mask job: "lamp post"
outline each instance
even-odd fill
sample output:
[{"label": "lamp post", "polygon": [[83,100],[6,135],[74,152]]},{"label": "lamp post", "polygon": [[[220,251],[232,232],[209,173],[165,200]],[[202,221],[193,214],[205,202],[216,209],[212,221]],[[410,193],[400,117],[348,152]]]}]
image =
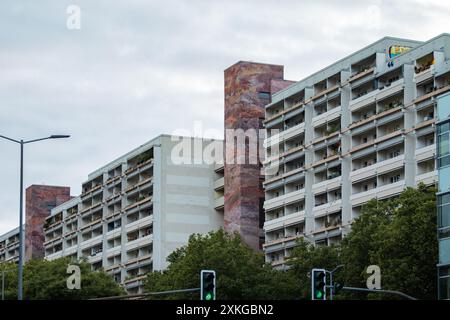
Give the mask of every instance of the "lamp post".
[{"label": "lamp post", "polygon": [[44,140],[55,139],[69,138],[69,135],[52,135],[48,137],[30,140],[25,141],[13,139],[2,135],[0,135],[0,139],[1,138],[20,144],[20,196],[19,231],[19,253],[18,288],[18,300],[22,300],[23,294],[23,246],[24,248],[23,239],[23,155],[24,145],[27,144]]}]

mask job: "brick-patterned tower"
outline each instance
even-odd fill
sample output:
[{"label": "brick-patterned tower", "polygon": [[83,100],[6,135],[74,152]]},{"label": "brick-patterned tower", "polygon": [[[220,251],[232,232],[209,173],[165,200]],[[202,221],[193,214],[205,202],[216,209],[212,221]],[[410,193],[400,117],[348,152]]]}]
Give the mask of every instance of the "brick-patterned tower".
[{"label": "brick-patterned tower", "polygon": [[70,187],[51,186],[39,185],[32,185],[26,189],[26,214],[25,237],[25,261],[32,259],[44,257],[44,248],[43,244],[45,239],[44,235],[43,226],[45,222],[45,218],[49,216],[51,209],[71,199],[70,194]]},{"label": "brick-patterned tower", "polygon": [[[261,164],[249,164],[248,149],[249,151],[248,140],[245,141],[246,158],[245,164],[237,164],[235,145],[232,141],[227,141],[227,132],[225,132],[225,151],[226,159],[224,167],[224,226],[226,231],[232,232],[237,231],[248,245],[256,250],[260,250],[263,238],[262,228],[264,220],[263,205],[264,195],[260,170]],[[225,83],[225,129],[241,129],[245,131],[249,129],[263,129],[262,121],[265,115],[264,106],[270,102],[271,86],[271,80],[283,80],[283,66],[240,61],[224,71]],[[234,155],[235,163],[227,163],[229,154]]]}]

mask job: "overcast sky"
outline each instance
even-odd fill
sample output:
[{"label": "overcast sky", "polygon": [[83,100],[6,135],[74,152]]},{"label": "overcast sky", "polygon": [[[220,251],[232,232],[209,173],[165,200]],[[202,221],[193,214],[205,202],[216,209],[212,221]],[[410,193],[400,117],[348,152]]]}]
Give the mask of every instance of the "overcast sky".
[{"label": "overcast sky", "polygon": [[[387,35],[422,40],[426,40],[444,32],[449,32],[450,3],[446,1],[353,1],[312,1],[292,0],[265,1],[205,0],[165,1],[124,0],[120,1],[84,0],[21,0],[1,0],[0,5],[0,134],[19,139],[32,139],[56,133],[72,134],[69,140],[47,141],[25,146],[25,185],[38,184],[71,186],[73,196],[78,194],[89,173],[161,133],[171,133],[177,129],[193,130],[194,121],[201,121],[205,129],[223,129],[223,70],[239,60],[284,64],[286,79],[298,80]],[[19,147],[9,142],[0,140],[0,234],[18,226],[19,182]],[[73,4],[81,8],[81,30],[67,29],[67,7]]]}]

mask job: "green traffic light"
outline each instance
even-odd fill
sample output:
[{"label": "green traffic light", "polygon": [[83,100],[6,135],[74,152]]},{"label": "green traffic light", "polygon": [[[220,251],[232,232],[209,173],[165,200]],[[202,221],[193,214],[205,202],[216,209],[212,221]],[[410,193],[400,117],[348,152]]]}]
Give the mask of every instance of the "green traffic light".
[{"label": "green traffic light", "polygon": [[212,300],[212,295],[209,291],[205,296],[205,300]]},{"label": "green traffic light", "polygon": [[323,293],[320,291],[319,290],[316,294],[316,298],[321,299],[323,297]]}]

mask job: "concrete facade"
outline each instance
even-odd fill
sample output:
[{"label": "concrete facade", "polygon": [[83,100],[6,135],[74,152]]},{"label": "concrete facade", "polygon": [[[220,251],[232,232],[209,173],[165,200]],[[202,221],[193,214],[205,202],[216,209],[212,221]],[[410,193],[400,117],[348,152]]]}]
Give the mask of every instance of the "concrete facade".
[{"label": "concrete facade", "polygon": [[5,262],[17,262],[19,258],[19,229],[18,227],[0,236],[0,263]]},{"label": "concrete facade", "polygon": [[[43,227],[45,220],[51,213],[51,209],[64,202],[70,199],[70,187],[38,185],[32,185],[25,190],[25,214],[24,237],[25,242],[24,251],[24,257],[25,261],[32,259],[37,259],[44,258],[44,245],[45,237]],[[0,262],[9,262],[18,261],[19,255],[19,228],[16,228],[0,236]]]},{"label": "concrete facade", "polygon": [[415,41],[387,37],[272,95],[272,102],[266,106],[265,127],[269,129],[279,129],[279,133],[268,137],[265,142],[267,157],[264,166],[276,172],[271,176],[267,176],[264,183],[265,193],[265,240],[264,249],[267,261],[280,268],[284,268],[291,251],[300,237],[319,245],[327,245],[340,242],[360,213],[363,205],[373,198],[384,199],[398,195],[407,187],[413,187],[422,182],[428,185],[434,185],[438,179],[435,162],[436,147],[435,143],[436,97],[450,90],[450,35],[445,34],[423,43]]},{"label": "concrete facade", "polygon": [[[65,256],[69,256],[75,259],[86,257],[94,269],[103,268],[131,293],[140,292],[146,273],[157,270],[164,270],[167,266],[166,257],[176,249],[186,244],[190,235],[196,233],[203,234],[223,226],[223,213],[216,209],[215,186],[221,175],[216,173],[214,164],[206,164],[193,153],[186,153],[179,150],[180,142],[176,137],[161,135],[90,174],[87,181],[83,183],[81,195],[53,209],[45,227],[46,240],[45,245],[46,259],[54,259]],[[203,148],[214,143],[222,150],[224,142],[204,139],[182,138],[188,149],[198,147]]]}]

